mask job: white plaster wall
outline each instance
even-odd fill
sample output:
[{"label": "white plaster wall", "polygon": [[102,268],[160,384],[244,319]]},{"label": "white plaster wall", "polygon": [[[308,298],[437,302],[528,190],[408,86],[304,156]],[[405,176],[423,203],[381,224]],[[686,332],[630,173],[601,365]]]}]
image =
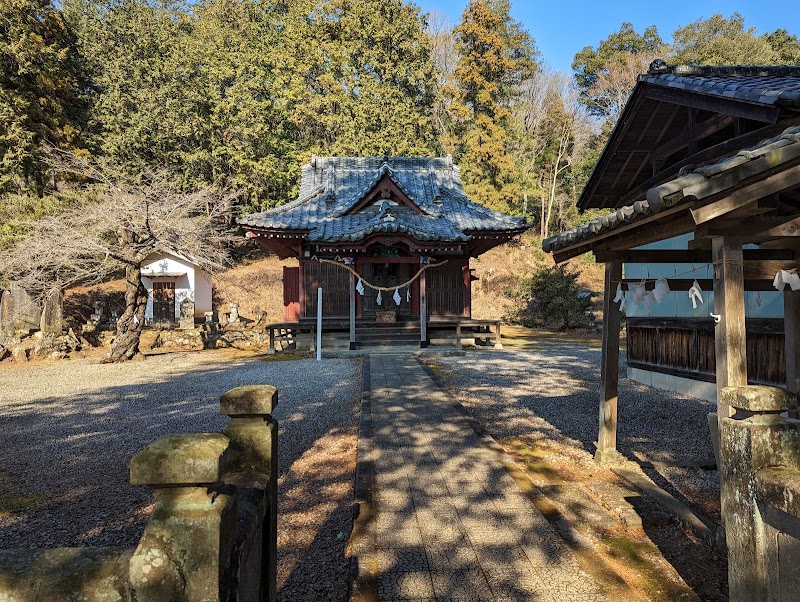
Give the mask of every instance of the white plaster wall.
[{"label": "white plaster wall", "polygon": [[[152,272],[155,277],[159,274],[183,273],[182,277],[166,278],[175,282],[175,314],[176,318],[180,316],[180,303],[187,298],[195,301],[195,316],[202,316],[204,311],[211,311],[211,279],[204,271],[195,268],[194,264],[181,258],[167,254],[155,254],[148,257],[142,264],[142,272]],[[153,318],[153,304],[152,300],[153,278],[143,276],[142,281],[148,292],[148,300],[145,316],[148,320]],[[209,309],[201,309],[197,299],[199,291],[203,306]]]},{"label": "white plaster wall", "polygon": [[204,313],[212,311],[212,280],[210,274],[199,268],[194,271],[195,313],[195,317],[203,317]]},{"label": "white plaster wall", "polygon": [[[709,314],[714,312],[714,296],[711,290],[703,290],[703,303],[694,309],[687,290],[673,291],[660,303],[654,303],[648,307],[643,303],[633,304],[630,295],[626,291],[626,308],[625,313],[627,317],[648,317],[671,318],[689,317],[698,318],[711,318]],[[704,264],[677,264],[624,264],[623,269],[624,277],[651,280],[659,278],[702,279],[713,279],[713,266]],[[754,318],[783,318],[783,293],[776,291],[745,292],[746,316]],[[691,233],[642,246],[635,249],[684,250],[688,248],[688,241],[694,237]]]}]

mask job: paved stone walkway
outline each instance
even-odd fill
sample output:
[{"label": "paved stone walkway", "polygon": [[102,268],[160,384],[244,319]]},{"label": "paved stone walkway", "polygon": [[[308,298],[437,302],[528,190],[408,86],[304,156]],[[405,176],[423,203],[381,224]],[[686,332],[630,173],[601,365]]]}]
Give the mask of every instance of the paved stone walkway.
[{"label": "paved stone walkway", "polygon": [[583,602],[606,599],[593,580],[582,571],[574,555],[476,435],[462,415],[411,355],[369,355],[369,377],[374,447],[372,451],[375,474],[373,499],[376,512],[369,534],[373,550],[362,560],[370,567],[379,599],[386,602],[405,601],[552,601],[573,600]]}]

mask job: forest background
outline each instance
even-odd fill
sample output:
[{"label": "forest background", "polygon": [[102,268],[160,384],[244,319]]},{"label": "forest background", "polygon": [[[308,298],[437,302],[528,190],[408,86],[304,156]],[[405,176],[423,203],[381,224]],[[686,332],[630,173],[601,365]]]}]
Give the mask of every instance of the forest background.
[{"label": "forest background", "polygon": [[45,148],[56,147],[128,176],[168,170],[174,188],[188,193],[211,186],[238,192],[237,211],[263,210],[293,200],[298,189],[300,165],[315,155],[453,155],[471,198],[490,207],[528,219],[541,237],[594,218],[590,212],[578,216],[574,203],[616,121],[637,78],[656,57],[672,63],[743,64],[800,64],[800,40],[790,31],[759,32],[747,26],[741,14],[715,15],[677,28],[667,45],[655,25],[638,32],[627,22],[595,46],[588,45],[574,57],[571,74],[546,69],[532,34],[510,16],[510,0],[472,0],[455,27],[403,0],[208,0],[190,3],[167,0],[0,0],[0,246],[13,243],[25,230],[25,223],[82,202],[87,190],[81,178],[54,170]]}]

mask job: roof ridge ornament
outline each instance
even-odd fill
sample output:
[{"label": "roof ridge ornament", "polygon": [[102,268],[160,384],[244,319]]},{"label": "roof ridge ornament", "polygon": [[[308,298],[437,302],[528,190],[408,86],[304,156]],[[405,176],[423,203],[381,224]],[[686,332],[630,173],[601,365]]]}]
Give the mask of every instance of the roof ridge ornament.
[{"label": "roof ridge ornament", "polygon": [[328,161],[326,168],[326,186],[325,201],[331,203],[336,201],[335,193],[335,176],[334,165],[333,161]]}]

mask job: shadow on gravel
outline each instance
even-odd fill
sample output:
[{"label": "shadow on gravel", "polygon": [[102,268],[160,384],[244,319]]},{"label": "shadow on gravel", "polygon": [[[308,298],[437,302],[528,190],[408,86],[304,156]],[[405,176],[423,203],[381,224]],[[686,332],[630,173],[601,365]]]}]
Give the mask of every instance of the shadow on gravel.
[{"label": "shadow on gravel", "polygon": [[[272,363],[245,359],[187,359],[178,354],[140,362],[137,366],[55,364],[0,374],[0,427],[4,444],[0,450],[0,547],[131,546],[139,541],[151,500],[148,487],[135,487],[128,484],[128,469],[131,456],[164,434],[191,432],[218,432],[228,419],[219,414],[218,397],[228,389],[245,384],[271,384],[279,388],[279,404],[274,415],[279,422],[279,472],[284,476],[296,460],[328,434],[344,428],[356,428],[361,385],[358,364],[349,360],[304,361]],[[30,393],[31,383],[24,379],[41,379],[42,397]],[[73,369],[85,376],[80,383],[69,379]],[[47,396],[44,392],[54,390],[60,394]],[[23,389],[27,398],[20,401]]]}]

